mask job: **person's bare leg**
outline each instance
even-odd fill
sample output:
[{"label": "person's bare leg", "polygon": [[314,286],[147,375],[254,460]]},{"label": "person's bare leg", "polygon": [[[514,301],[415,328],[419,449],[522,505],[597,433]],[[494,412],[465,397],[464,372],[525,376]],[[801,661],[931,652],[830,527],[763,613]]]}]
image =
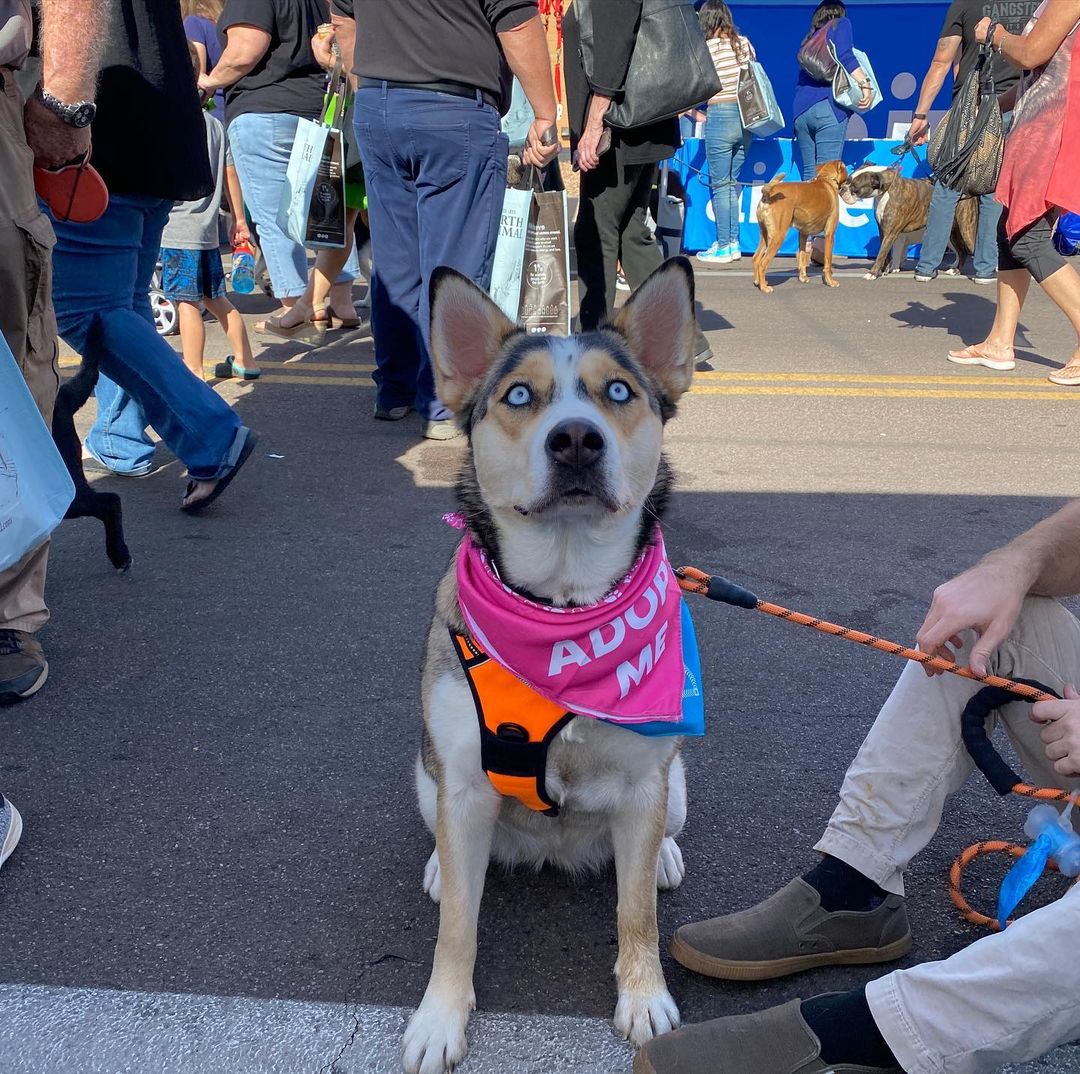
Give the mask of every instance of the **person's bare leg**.
[{"label": "person's bare leg", "polygon": [[313,309],[319,310],[321,303],[329,303],[329,309],[338,319],[351,320],[357,317],[352,295],[353,282],[335,283],[352,252],[356,222],[359,210],[347,209],[345,221],[346,246],[343,250],[320,250],[313,274],[314,288],[312,294]]},{"label": "person's bare leg", "polygon": [[184,365],[201,380],[205,379],[203,367],[205,340],[205,329],[199,304],[180,300],[177,304],[179,327]]},{"label": "person's bare leg", "polygon": [[250,371],[254,369],[255,363],[249,337],[242,317],[227,298],[208,298],[204,300],[207,307],[217,319],[229,338],[234,363],[243,370]]},{"label": "person's bare leg", "polygon": [[1078,339],[1078,345],[1068,365],[1074,367],[1080,365],[1080,274],[1070,265],[1065,265],[1043,281],[1041,285],[1047,294],[1069,319]]},{"label": "person's bare leg", "polygon": [[1014,342],[1021,312],[1029,290],[1032,277],[1026,268],[998,271],[997,284],[997,301],[994,323],[984,342],[949,353],[954,356],[962,355],[969,351],[976,351],[994,360],[1007,361],[1014,357]]}]

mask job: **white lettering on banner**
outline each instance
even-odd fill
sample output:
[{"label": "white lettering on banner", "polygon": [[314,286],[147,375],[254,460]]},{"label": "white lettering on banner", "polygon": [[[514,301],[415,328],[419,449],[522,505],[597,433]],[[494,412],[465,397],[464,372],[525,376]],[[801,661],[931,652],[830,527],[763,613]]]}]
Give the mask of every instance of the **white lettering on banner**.
[{"label": "white lettering on banner", "polygon": [[[653,623],[659,610],[667,602],[670,579],[670,569],[667,563],[661,563],[651,584],[642,596],[622,614],[589,632],[589,645],[591,656],[576,640],[568,639],[557,642],[552,648],[549,664],[548,678],[559,676],[567,666],[583,667],[590,663],[618,650],[627,639],[628,631],[643,632]],[[631,660],[620,663],[615,672],[620,691],[620,698],[625,698],[632,687],[639,684],[650,673],[665,650],[668,624],[665,620],[657,629],[652,638],[640,652],[636,664]],[[643,599],[648,607],[642,611],[638,610]]]},{"label": "white lettering on banner", "polygon": [[626,629],[622,618],[620,617],[605,626],[612,629],[612,636],[610,641],[604,641],[603,636],[604,627],[596,628],[590,632],[590,640],[594,655],[597,659],[617,649],[622,643],[625,637]]},{"label": "white lettering on banner", "polygon": [[873,215],[873,199],[863,199],[851,206],[841,200],[840,205],[839,222],[840,226],[859,228],[865,226]]},{"label": "white lettering on banner", "polygon": [[644,677],[653,670],[654,663],[652,644],[647,644],[639,655],[639,662],[636,667],[632,661],[626,661],[618,666],[616,674],[620,688],[620,699],[625,698],[632,685],[639,685]]},{"label": "white lettering on banner", "polygon": [[565,640],[557,643],[553,646],[548,674],[550,678],[561,673],[564,667],[571,663],[577,666],[585,666],[591,661],[579,644],[572,640]]}]

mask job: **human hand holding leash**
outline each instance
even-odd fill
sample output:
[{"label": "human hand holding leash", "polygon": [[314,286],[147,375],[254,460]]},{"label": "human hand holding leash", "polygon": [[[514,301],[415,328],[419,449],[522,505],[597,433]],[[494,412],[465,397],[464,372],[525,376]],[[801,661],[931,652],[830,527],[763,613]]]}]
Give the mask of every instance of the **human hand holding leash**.
[{"label": "human hand holding leash", "polygon": [[[1006,638],[1015,624],[1030,586],[1027,573],[1011,555],[997,553],[987,557],[974,567],[936,589],[927,615],[917,635],[919,651],[951,660],[956,660],[955,649],[962,647],[961,631],[973,629],[980,637],[970,653],[969,666],[979,676],[987,675],[989,657]],[[923,666],[928,675],[941,674],[939,670]]]},{"label": "human hand holding leash", "polygon": [[912,146],[919,146],[927,143],[929,139],[930,126],[927,118],[914,117],[908,131],[907,138]]},{"label": "human hand holding leash", "polygon": [[51,111],[36,97],[31,97],[25,106],[24,117],[27,144],[34,154],[35,164],[40,167],[57,168],[85,159],[89,153],[91,136],[89,127],[75,127],[65,122]]},{"label": "human hand holding leash", "polygon": [[1030,715],[1033,721],[1043,725],[1040,734],[1047,757],[1058,774],[1067,777],[1080,776],[1080,695],[1073,684],[1065,686],[1063,700],[1041,701],[1032,706]]}]

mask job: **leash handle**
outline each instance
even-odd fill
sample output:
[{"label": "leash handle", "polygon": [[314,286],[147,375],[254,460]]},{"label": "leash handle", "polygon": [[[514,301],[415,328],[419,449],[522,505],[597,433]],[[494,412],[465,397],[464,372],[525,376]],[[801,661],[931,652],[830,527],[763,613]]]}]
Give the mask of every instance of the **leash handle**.
[{"label": "leash handle", "polygon": [[1001,676],[991,675],[981,676],[964,666],[876,636],[785,608],[762,600],[751,592],[725,579],[711,576],[693,567],[683,567],[674,570],[682,591],[704,596],[716,601],[754,610],[860,644],[888,654],[918,663],[935,670],[946,672],[1004,690],[1030,701],[1054,700],[1053,694]]}]

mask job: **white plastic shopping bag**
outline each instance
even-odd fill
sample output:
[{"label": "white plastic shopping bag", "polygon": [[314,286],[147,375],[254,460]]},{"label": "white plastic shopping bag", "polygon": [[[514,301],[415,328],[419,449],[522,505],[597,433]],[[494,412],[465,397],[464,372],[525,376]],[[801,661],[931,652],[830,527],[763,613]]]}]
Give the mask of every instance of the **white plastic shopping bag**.
[{"label": "white plastic shopping bag", "polygon": [[0,336],[0,572],[16,563],[44,540],[63,518],[74,497],[74,486],[6,341]]}]

